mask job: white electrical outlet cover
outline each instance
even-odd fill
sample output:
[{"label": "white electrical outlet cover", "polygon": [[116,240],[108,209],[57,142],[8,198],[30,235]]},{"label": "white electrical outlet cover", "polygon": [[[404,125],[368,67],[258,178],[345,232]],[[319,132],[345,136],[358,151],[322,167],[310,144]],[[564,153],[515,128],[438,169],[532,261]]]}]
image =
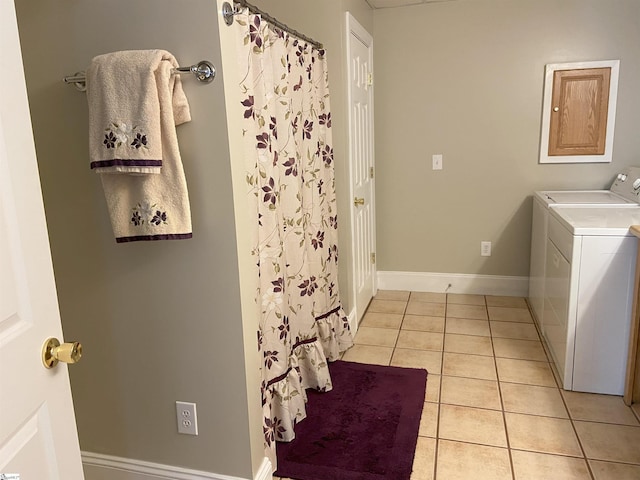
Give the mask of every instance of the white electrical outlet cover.
[{"label": "white electrical outlet cover", "polygon": [[176,410],[178,433],[198,436],[197,416],[196,405],[195,403],[176,401]]}]

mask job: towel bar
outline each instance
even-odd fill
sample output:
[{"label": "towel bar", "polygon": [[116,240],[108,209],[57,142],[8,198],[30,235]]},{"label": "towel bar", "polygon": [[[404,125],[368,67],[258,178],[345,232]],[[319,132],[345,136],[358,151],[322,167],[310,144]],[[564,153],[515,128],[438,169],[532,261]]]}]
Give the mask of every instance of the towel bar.
[{"label": "towel bar", "polygon": [[[210,61],[202,60],[198,64],[187,67],[180,67],[172,69],[172,73],[180,74],[183,73],[193,73],[200,82],[209,83],[214,80],[216,74],[216,70],[213,64]],[[80,91],[86,91],[86,76],[84,72],[76,72],[75,74],[63,77],[63,81],[68,84],[72,84]]]}]

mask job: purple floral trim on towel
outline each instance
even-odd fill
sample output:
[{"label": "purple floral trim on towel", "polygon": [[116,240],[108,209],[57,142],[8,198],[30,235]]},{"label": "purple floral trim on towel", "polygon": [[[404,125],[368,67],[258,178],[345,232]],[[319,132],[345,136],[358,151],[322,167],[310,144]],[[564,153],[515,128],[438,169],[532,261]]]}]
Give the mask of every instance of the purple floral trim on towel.
[{"label": "purple floral trim on towel", "polygon": [[122,122],[117,123],[113,122],[109,127],[105,128],[105,137],[103,141],[105,148],[110,149],[117,149],[124,145],[136,150],[143,149],[148,149],[147,143],[148,143],[147,135],[144,133],[139,131],[138,125],[132,126]]},{"label": "purple floral trim on towel", "polygon": [[140,241],[150,241],[167,240],[192,239],[192,233],[185,233],[183,234],[172,234],[150,235],[145,235],[125,237],[116,237],[116,243],[126,243]]},{"label": "purple floral trim on towel", "polygon": [[111,160],[93,161],[90,165],[91,169],[104,168],[119,166],[134,167],[162,167],[162,160],[140,160],[118,159],[113,159]]},{"label": "purple floral trim on towel", "polygon": [[114,132],[108,132],[110,133],[106,134],[103,143],[107,149],[114,148],[117,142],[117,139],[113,133]]},{"label": "purple floral trim on towel", "polygon": [[162,224],[167,225],[168,214],[161,207],[157,207],[157,204],[150,205],[148,202],[143,204],[139,203],[134,207],[132,209],[132,215],[129,221],[135,226],[141,226],[146,223],[151,225],[158,226]]},{"label": "purple floral trim on towel", "polygon": [[139,133],[137,133],[135,138],[133,140],[130,145],[135,148],[138,149],[142,147],[146,147],[147,143],[147,139],[146,135],[143,135]]}]

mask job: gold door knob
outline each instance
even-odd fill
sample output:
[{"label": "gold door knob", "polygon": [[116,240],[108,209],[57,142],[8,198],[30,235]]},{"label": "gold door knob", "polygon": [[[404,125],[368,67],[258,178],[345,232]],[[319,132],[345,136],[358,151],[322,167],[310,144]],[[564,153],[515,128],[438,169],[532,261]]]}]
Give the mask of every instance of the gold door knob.
[{"label": "gold door knob", "polygon": [[363,205],[365,204],[365,200],[366,199],[362,198],[355,197],[354,200],[354,206]]},{"label": "gold door knob", "polygon": [[558,112],[559,111],[559,107],[557,106],[553,108],[554,113],[555,112]]},{"label": "gold door knob", "polygon": [[43,344],[42,355],[42,360],[45,367],[49,369],[55,367],[59,361],[70,364],[78,363],[82,355],[82,345],[78,342],[65,343],[61,344],[57,338],[50,338]]}]

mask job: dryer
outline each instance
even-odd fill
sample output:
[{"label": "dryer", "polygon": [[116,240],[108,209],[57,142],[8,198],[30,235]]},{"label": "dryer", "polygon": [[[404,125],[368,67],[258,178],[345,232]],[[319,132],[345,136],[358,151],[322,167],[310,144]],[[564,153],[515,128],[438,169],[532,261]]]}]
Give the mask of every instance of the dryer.
[{"label": "dryer", "polygon": [[640,204],[639,191],[633,187],[635,182],[640,182],[640,167],[627,167],[618,173],[609,190],[546,191],[538,191],[534,193],[532,228],[529,285],[529,293],[528,297],[534,318],[540,329],[544,331],[544,285],[549,209],[554,206],[589,205],[601,205],[625,207],[635,207]]},{"label": "dryer", "polygon": [[[629,335],[632,313],[637,245],[637,238],[628,230],[631,225],[640,223],[640,207],[622,207],[586,206],[577,207],[557,206],[549,209],[544,286],[544,324],[543,335],[561,379],[563,389],[595,393],[622,395],[624,391]],[[640,192],[640,180],[637,185]]]}]

